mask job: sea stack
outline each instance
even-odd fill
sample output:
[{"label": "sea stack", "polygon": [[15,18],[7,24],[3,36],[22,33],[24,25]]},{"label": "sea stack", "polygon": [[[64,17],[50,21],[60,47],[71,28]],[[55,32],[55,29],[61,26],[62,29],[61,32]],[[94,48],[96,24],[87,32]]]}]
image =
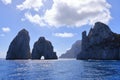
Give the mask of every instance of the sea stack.
[{"label": "sea stack", "polygon": [[32,52],[32,59],[41,59],[42,55],[44,58],[45,59],[57,59],[57,57],[56,52],[53,51],[53,47],[50,41],[46,40],[44,37],[40,37],[38,41],[35,42]]},{"label": "sea stack", "polygon": [[28,31],[24,29],[22,29],[13,40],[10,44],[9,49],[8,48],[6,59],[8,60],[21,59],[30,59],[31,58],[30,55],[30,46],[29,45],[30,39]]},{"label": "sea stack", "polygon": [[82,34],[82,49],[80,53],[78,54],[77,59],[85,60],[88,59],[107,60],[120,60],[120,34],[113,33],[107,25],[103,23],[99,22],[97,22],[93,28],[91,28],[87,36],[86,32],[85,30]]}]

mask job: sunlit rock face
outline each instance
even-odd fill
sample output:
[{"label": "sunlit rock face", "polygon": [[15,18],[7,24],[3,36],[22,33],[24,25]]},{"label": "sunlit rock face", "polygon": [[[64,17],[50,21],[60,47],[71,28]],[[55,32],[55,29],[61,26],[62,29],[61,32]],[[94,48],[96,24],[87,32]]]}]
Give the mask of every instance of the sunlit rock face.
[{"label": "sunlit rock face", "polygon": [[44,37],[40,37],[38,41],[36,42],[35,42],[32,52],[32,59],[41,59],[42,56],[44,56],[44,59],[57,59],[57,57],[56,52],[53,51],[53,47],[50,41],[46,40]]},{"label": "sunlit rock face", "polygon": [[78,54],[77,59],[93,59],[108,60],[116,60],[120,59],[120,34],[113,33],[107,25],[100,22],[95,23],[95,26],[92,28],[91,29],[88,34],[89,35],[86,35],[86,31],[85,30],[82,34],[82,46],[81,50],[82,49],[80,53]]},{"label": "sunlit rock face", "polygon": [[10,44],[9,49],[8,48],[6,59],[30,59],[31,58],[30,55],[30,46],[29,45],[30,39],[28,31],[24,29],[22,29],[13,40]]},{"label": "sunlit rock face", "polygon": [[81,49],[81,40],[77,40],[72,46],[71,49],[67,50],[66,53],[63,54],[59,57],[62,58],[77,58],[78,53],[80,53]]}]

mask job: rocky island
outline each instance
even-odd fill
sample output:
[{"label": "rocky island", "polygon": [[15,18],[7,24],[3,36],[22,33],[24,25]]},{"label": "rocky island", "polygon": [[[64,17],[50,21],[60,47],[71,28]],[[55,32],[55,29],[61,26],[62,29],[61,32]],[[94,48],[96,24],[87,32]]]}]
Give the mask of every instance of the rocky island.
[{"label": "rocky island", "polygon": [[43,55],[45,59],[57,59],[57,57],[56,52],[53,51],[53,47],[50,41],[46,40],[44,37],[40,37],[38,41],[36,42],[35,42],[32,52],[32,54],[30,54],[30,47],[29,45],[30,39],[28,31],[24,29],[22,29],[13,40],[10,44],[9,48],[7,52],[6,59],[9,60],[22,59],[20,60],[24,59],[22,60],[27,59],[41,59],[41,58]]},{"label": "rocky island", "polygon": [[32,51],[32,59],[41,59],[41,58],[43,55],[45,59],[57,59],[57,57],[56,52],[53,51],[53,47],[50,41],[46,40],[44,37],[40,37],[38,41],[35,42],[34,47]]},{"label": "rocky island", "polygon": [[28,31],[24,29],[22,29],[13,40],[10,44],[9,49],[8,49],[6,58],[7,60],[12,59],[30,59],[31,57],[30,50],[30,46],[29,45],[30,39]]},{"label": "rocky island", "polygon": [[82,49],[80,53],[78,54],[77,59],[85,60],[89,59],[102,60],[120,60],[120,34],[117,34],[111,31],[109,27],[105,24],[100,22],[97,22],[93,28],[91,28],[87,36],[86,32],[85,30],[82,34],[82,46],[81,50]]}]

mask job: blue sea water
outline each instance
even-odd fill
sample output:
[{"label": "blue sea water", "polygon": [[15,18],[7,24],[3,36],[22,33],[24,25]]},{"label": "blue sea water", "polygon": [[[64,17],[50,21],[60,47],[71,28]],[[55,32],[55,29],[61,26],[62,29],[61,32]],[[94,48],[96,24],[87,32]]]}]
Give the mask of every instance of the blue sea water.
[{"label": "blue sea water", "polygon": [[1,59],[0,62],[0,80],[120,80],[120,61],[99,61],[91,60],[87,61],[81,60],[72,60],[67,59],[55,60],[7,60]]}]

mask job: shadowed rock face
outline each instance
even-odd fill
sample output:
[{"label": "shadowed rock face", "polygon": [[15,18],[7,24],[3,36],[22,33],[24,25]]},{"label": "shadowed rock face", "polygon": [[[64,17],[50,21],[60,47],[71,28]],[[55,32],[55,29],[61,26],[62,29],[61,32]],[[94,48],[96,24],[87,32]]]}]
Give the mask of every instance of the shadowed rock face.
[{"label": "shadowed rock face", "polygon": [[82,34],[82,51],[78,54],[77,59],[100,59],[105,60],[103,59],[110,60],[116,60],[120,59],[120,34],[113,33],[108,26],[100,22],[96,22],[98,23],[95,23],[95,25],[93,29],[92,27],[87,37],[86,32],[85,30]]},{"label": "shadowed rock face", "polygon": [[30,48],[29,44],[30,40],[29,34],[27,30],[23,29],[24,30],[21,30],[13,40],[10,45],[8,50],[7,53],[6,59],[30,59]]},{"label": "shadowed rock face", "polygon": [[80,53],[81,49],[81,40],[77,40],[72,46],[71,49],[67,50],[67,52],[66,53],[61,55],[60,58],[77,58],[78,53]]},{"label": "shadowed rock face", "polygon": [[45,59],[57,59],[57,57],[56,52],[53,51],[53,47],[50,41],[46,40],[44,37],[40,37],[38,41],[36,43],[35,41],[34,47],[32,51],[32,59],[41,59],[41,58],[43,55]]}]

